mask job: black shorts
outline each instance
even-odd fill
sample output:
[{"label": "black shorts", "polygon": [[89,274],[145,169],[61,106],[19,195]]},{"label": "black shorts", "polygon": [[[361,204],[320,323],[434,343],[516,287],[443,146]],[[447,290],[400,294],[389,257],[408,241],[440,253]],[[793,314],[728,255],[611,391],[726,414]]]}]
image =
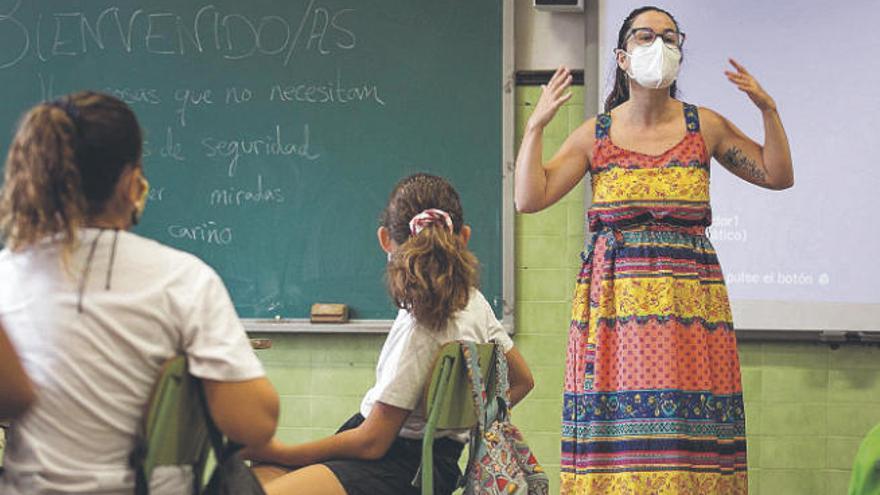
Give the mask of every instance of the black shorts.
[{"label": "black shorts", "polygon": [[[414,440],[398,437],[393,443],[384,457],[375,461],[353,460],[335,460],[322,463],[333,472],[344,488],[348,495],[384,495],[421,494],[420,489],[412,484],[420,466],[422,445],[421,440]],[[433,448],[434,478],[434,494],[439,495],[447,495],[453,492],[461,474],[458,464],[463,448],[462,443],[446,438],[435,439]],[[357,413],[341,427],[338,432],[356,428],[364,421],[364,417]]]}]

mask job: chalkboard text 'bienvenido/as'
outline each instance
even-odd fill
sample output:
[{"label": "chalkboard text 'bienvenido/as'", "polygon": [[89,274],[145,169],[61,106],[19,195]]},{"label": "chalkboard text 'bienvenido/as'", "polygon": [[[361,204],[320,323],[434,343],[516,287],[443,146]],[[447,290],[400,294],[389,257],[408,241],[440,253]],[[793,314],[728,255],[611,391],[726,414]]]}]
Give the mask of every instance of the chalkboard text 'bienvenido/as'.
[{"label": "chalkboard text 'bienvenido/as'", "polygon": [[186,3],[180,2],[186,12],[132,9],[111,6],[91,15],[74,10],[44,14],[28,15],[22,9],[22,0],[17,0],[0,13],[0,31],[9,42],[0,44],[0,70],[9,68],[30,57],[46,62],[56,59],[80,56],[92,52],[109,52],[126,54],[145,53],[161,56],[216,56],[228,60],[239,60],[257,57],[274,57],[287,66],[297,52],[309,52],[324,56],[355,48],[358,37],[348,23],[355,18],[355,8],[323,8],[317,0],[309,0],[304,10],[282,14],[248,15],[236,12],[222,11],[213,4],[186,7]]}]

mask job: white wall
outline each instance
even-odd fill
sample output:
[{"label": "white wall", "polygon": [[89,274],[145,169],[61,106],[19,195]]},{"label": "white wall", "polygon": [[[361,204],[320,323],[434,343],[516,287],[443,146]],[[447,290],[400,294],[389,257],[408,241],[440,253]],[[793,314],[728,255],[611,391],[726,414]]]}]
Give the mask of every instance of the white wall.
[{"label": "white wall", "polygon": [[531,0],[515,0],[515,70],[551,70],[563,64],[573,69],[584,69],[584,15],[575,13],[553,13],[535,10]]}]

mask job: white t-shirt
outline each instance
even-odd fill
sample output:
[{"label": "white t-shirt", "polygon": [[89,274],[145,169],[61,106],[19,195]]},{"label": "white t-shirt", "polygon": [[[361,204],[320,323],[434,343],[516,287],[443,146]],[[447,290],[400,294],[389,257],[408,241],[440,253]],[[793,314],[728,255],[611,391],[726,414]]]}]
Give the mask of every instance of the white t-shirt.
[{"label": "white t-shirt", "polygon": [[[83,229],[67,269],[62,266],[58,244],[48,240],[23,252],[0,251],[0,317],[38,393],[34,407],[11,427],[4,459],[5,474],[0,479],[0,493],[34,495],[59,493],[132,494],[135,478],[127,462],[152,389],[164,361],[181,352],[187,354],[190,372],[197,377],[221,381],[241,381],[262,377],[265,373],[254,353],[222,281],[214,271],[196,257],[125,231]],[[86,263],[94,246],[91,263]]]},{"label": "white t-shirt", "polygon": [[[412,411],[402,427],[399,436],[412,439],[422,439],[425,423],[424,412],[418,406],[423,394],[437,354],[443,345],[451,341],[462,340],[484,343],[495,340],[505,354],[513,348],[513,342],[496,318],[491,307],[481,292],[473,288],[467,307],[452,316],[443,330],[430,330],[419,325],[408,311],[400,310],[394,322],[380,354],[376,371],[376,383],[366,394],[362,401],[360,411],[363,416],[368,417],[376,401],[392,406]],[[463,442],[467,441],[467,430],[437,430],[436,437],[450,437]]]}]

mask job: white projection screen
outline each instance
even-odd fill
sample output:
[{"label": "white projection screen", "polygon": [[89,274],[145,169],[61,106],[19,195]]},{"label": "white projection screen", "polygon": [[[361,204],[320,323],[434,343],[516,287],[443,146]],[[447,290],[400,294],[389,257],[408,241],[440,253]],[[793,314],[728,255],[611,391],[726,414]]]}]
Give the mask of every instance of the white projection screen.
[{"label": "white projection screen", "polygon": [[[880,331],[880,193],[880,0],[851,0],[841,3],[813,0],[786,2],[759,0],[671,0],[652,3],[673,13],[687,37],[679,83],[681,99],[719,112],[759,143],[763,143],[762,116],[748,98],[724,78],[729,56],[743,64],[775,99],[789,137],[795,171],[795,187],[781,192],[765,190],[741,181],[713,160],[711,191],[714,223],[709,232],[723,267],[733,306],[735,327],[746,330]],[[617,32],[629,11],[645,4],[628,0],[599,0],[599,69],[600,109],[612,85]]]}]

